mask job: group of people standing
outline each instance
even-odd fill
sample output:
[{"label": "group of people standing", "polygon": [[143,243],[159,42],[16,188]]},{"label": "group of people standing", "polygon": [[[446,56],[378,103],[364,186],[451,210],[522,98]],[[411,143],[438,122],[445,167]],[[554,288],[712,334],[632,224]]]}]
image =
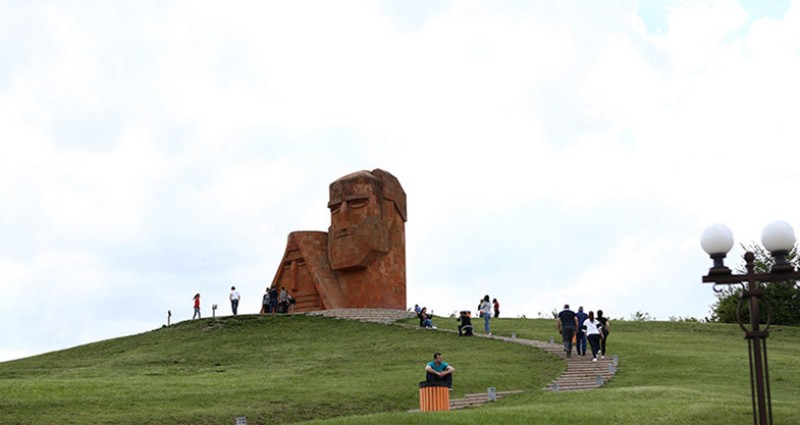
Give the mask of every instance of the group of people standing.
[{"label": "group of people standing", "polygon": [[571,358],[574,337],[577,355],[586,356],[587,340],[592,352],[592,361],[597,361],[599,352],[601,358],[605,358],[606,350],[606,342],[610,332],[610,324],[607,318],[603,314],[603,310],[598,310],[596,317],[593,311],[589,311],[588,314],[584,312],[583,306],[580,306],[577,313],[570,310],[569,304],[565,304],[563,309],[557,316],[557,329],[561,333],[565,351],[568,358]]},{"label": "group of people standing", "polygon": [[[268,287],[262,301],[262,308],[260,313],[262,316],[266,313],[287,313],[292,299],[285,287],[281,287],[279,292],[276,287]],[[232,314],[238,316],[238,308],[241,297],[235,286],[232,286],[229,298]],[[194,303],[193,306],[194,311],[192,319],[202,318],[200,304],[200,293],[197,293],[193,298]]]},{"label": "group of people standing", "polygon": [[281,286],[280,290],[274,286],[272,287],[267,287],[265,293],[262,298],[262,307],[260,313],[263,317],[264,314],[287,313],[293,299],[285,287]]}]

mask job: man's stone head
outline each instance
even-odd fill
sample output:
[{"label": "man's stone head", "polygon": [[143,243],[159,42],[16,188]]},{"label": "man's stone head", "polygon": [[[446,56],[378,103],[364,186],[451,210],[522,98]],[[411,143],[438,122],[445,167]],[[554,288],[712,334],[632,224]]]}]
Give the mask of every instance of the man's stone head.
[{"label": "man's stone head", "polygon": [[333,270],[342,270],[364,268],[381,256],[387,253],[391,247],[390,229],[393,216],[399,214],[404,222],[406,218],[405,193],[394,176],[380,169],[371,171],[361,171],[347,175],[333,182],[329,187],[330,195],[328,206],[331,213],[331,225],[329,229],[329,260]]}]

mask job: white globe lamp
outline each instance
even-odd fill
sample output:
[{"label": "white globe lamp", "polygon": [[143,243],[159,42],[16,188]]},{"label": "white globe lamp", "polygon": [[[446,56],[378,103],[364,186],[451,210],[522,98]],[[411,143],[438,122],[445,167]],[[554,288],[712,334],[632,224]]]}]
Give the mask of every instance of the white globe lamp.
[{"label": "white globe lamp", "polygon": [[734,241],[732,232],[725,224],[717,223],[706,228],[701,236],[701,245],[705,252],[710,255],[717,254],[727,254],[732,248]]},{"label": "white globe lamp", "polygon": [[709,275],[714,275],[731,274],[731,270],[724,265],[724,259],[733,246],[734,240],[731,230],[725,225],[720,223],[716,223],[706,228],[701,235],[701,245],[704,251],[713,259],[714,263],[713,267],[709,271]]},{"label": "white globe lamp", "polygon": [[762,243],[767,250],[771,252],[780,251],[789,251],[793,248],[796,241],[794,230],[787,222],[779,220],[771,223],[766,226],[762,232],[761,239]]},{"label": "white globe lamp", "polygon": [[794,271],[794,267],[786,261],[786,257],[794,247],[796,242],[796,237],[793,228],[786,221],[778,220],[767,225],[762,232],[761,239],[763,245],[772,255],[775,261],[771,271],[775,272]]}]

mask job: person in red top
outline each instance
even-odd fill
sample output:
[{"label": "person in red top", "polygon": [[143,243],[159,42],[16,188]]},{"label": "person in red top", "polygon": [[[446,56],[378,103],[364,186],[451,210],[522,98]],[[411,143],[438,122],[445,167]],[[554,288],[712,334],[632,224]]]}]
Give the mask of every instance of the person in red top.
[{"label": "person in red top", "polygon": [[201,318],[200,305],[200,295],[198,292],[194,297],[194,310],[193,319],[197,318]]},{"label": "person in red top", "polygon": [[495,297],[493,300],[494,316],[494,318],[498,318],[499,317],[500,309],[500,305],[497,299]]}]

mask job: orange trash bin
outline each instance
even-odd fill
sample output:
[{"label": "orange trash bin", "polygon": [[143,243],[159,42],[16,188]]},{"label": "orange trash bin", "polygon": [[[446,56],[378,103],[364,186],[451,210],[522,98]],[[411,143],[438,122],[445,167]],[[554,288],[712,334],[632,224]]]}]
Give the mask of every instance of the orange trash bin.
[{"label": "orange trash bin", "polygon": [[431,382],[423,381],[419,383],[420,391],[420,411],[424,412],[431,411],[450,411],[449,388],[445,384],[438,382]]}]

